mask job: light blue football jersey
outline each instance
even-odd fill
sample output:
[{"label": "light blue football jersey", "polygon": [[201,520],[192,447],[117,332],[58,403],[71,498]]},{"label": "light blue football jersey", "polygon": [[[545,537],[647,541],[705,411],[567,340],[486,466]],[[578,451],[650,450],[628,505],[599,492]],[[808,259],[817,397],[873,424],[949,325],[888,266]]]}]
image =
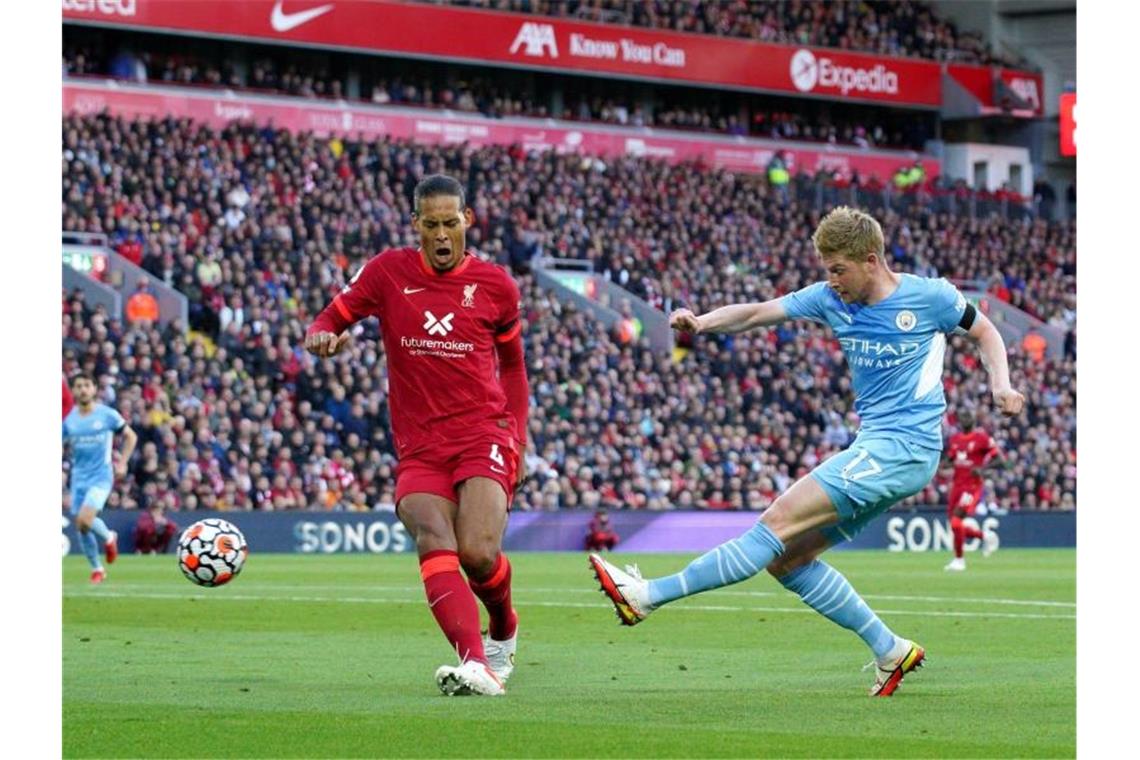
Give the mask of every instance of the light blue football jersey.
[{"label": "light blue football jersey", "polygon": [[846,304],[826,282],[819,282],[783,297],[781,302],[789,318],[804,318],[831,327],[843,351],[852,374],[856,411],[861,419],[861,434],[871,433],[901,436],[915,444],[941,450],[943,444],[941,422],[946,405],[942,382],[946,335],[956,330],[967,305],[965,297],[949,281],[902,274],[900,283],[891,295],[874,305]]},{"label": "light blue football jersey", "polygon": [[102,404],[96,404],[88,414],[82,415],[77,404],[63,421],[63,441],[71,448],[71,486],[109,483],[113,481],[112,451],[114,434],[125,427],[125,419],[115,410]]}]

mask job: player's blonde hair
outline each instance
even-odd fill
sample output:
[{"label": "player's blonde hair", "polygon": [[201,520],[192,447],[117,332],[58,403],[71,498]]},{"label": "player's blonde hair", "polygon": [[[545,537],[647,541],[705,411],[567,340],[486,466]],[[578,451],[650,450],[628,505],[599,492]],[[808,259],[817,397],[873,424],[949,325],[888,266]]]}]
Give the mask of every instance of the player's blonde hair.
[{"label": "player's blonde hair", "polygon": [[884,236],[879,222],[867,213],[845,206],[840,206],[828,213],[820,222],[812,236],[813,244],[821,257],[840,256],[852,261],[861,261],[870,253],[876,253],[882,260],[884,256]]}]

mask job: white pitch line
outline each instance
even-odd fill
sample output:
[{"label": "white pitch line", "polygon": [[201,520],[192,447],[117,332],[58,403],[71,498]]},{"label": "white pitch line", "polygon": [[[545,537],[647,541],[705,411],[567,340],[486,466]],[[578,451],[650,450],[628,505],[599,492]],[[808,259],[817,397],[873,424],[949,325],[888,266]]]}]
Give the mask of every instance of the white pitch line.
[{"label": "white pitch line", "polygon": [[[172,600],[235,601],[372,604],[417,604],[423,602],[423,598],[337,597],[280,596],[224,594],[207,596],[203,594],[168,594],[115,592],[98,590],[90,593],[65,593],[64,597],[89,599],[108,598],[167,599]],[[1076,620],[1076,615],[1056,615],[1025,613],[996,613],[960,611],[878,610],[879,614],[939,617]],[[765,607],[685,604],[677,609],[708,612],[759,612],[809,614],[818,614],[809,608]],[[603,600],[596,604],[546,601],[534,602],[520,602],[520,607],[531,606],[561,608],[605,609],[607,605]]]},{"label": "white pitch line", "polygon": [[[1077,603],[1048,600],[1034,600],[947,596],[924,596],[865,594],[862,598],[872,600],[903,601],[956,604],[964,603],[1038,607],[1051,607],[1073,609],[1077,608]],[[343,590],[344,585],[280,584],[247,583],[242,584],[244,588],[263,590]],[[515,596],[528,593],[555,594],[597,594],[597,588],[556,588],[517,586],[512,591]],[[719,588],[718,596],[758,597],[787,597],[790,592],[738,591]],[[422,586],[394,586],[376,585],[366,589],[379,591],[422,592]],[[169,588],[166,584],[132,584],[132,588],[154,589]]]}]

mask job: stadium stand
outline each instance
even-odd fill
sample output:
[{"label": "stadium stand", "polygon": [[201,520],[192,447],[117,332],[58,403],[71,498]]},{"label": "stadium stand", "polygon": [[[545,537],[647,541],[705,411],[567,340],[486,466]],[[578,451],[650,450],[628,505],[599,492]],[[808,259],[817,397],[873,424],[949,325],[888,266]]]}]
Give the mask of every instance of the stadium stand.
[{"label": "stadium stand", "polygon": [[[411,188],[422,173],[446,170],[465,179],[476,220],[468,241],[485,255],[513,268],[523,293],[532,398],[530,479],[518,495],[516,508],[762,509],[787,483],[848,442],[856,429],[841,352],[824,330],[801,326],[721,339],[701,338],[679,361],[609,333],[589,316],[541,291],[527,271],[535,254],[590,260],[597,271],[663,309],[775,297],[820,276],[808,235],[821,209],[794,196],[784,203],[762,179],[632,157],[609,161],[524,152],[516,146],[439,148],[386,140],[362,143],[236,123],[218,131],[184,120],[129,121],[106,115],[68,115],[63,119],[63,228],[107,234],[113,247],[133,251],[154,278],[180,289],[191,301],[190,325],[129,325],[69,292],[63,295],[64,370],[87,369],[140,435],[139,456],[108,504],[139,507],[159,499],[167,509],[364,509],[391,504],[395,482],[376,324],[364,324],[350,352],[322,363],[300,351],[304,325],[366,258],[383,247],[413,243],[407,224]],[[895,265],[907,271],[989,283],[990,292],[1075,333],[1075,225],[937,212],[917,195],[882,215]],[[1058,361],[1011,346],[1012,370],[1028,389],[1029,413],[1012,422],[1000,421],[981,408],[980,421],[1009,452],[1010,468],[992,472],[992,499],[1006,508],[1068,508],[1075,493],[1075,339]],[[985,397],[984,376],[971,351],[951,351],[947,387],[951,410]],[[938,480],[913,501],[938,503],[946,484]]]},{"label": "stadium stand", "polygon": [[[820,103],[799,110],[753,107],[743,117],[738,109],[663,92],[656,108],[646,110],[634,97],[575,94],[558,114],[544,103],[506,87],[489,76],[471,75],[447,82],[426,75],[410,78],[396,68],[376,70],[357,101],[479,114],[493,118],[516,116],[639,127],[643,126],[855,146],[920,150],[932,135],[923,123],[904,113],[885,112],[874,115],[846,115]],[[122,79],[126,81],[352,101],[346,94],[347,69],[338,76],[323,70],[301,72],[285,51],[270,51],[257,55],[247,72],[227,58],[166,52],[136,41],[131,48],[111,52],[103,39],[65,45],[63,63],[64,76]]]}]

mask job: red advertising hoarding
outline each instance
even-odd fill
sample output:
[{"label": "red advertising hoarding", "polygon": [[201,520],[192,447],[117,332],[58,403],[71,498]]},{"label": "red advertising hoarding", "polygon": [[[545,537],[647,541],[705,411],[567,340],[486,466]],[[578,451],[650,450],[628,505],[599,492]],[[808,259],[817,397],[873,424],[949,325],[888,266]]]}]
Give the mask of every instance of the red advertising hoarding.
[{"label": "red advertising hoarding", "polygon": [[[236,120],[322,135],[337,134],[347,137],[411,139],[424,144],[468,143],[473,146],[518,144],[527,150],[546,150],[602,156],[628,155],[656,158],[671,162],[698,161],[711,167],[749,173],[763,173],[772,157],[782,150],[794,173],[801,168],[811,173],[824,169],[848,176],[854,171],[886,181],[900,166],[912,164],[919,156],[911,152],[861,150],[856,148],[741,138],[692,137],[662,130],[640,130],[570,124],[556,121],[512,120],[454,116],[438,111],[327,104],[299,98],[273,97],[237,97],[225,92],[183,91],[167,87],[134,87],[93,83],[68,83],[63,86],[63,113],[98,113],[105,110],[130,118],[187,117],[217,128]],[[921,157],[928,177],[940,174],[939,161]]]},{"label": "red advertising hoarding", "polygon": [[547,17],[384,0],[241,0],[61,0],[66,21],[320,46],[373,52],[662,81],[692,83],[830,99],[935,108],[941,105],[941,66],[933,62],[826,49],[767,44],[740,39],[562,20]]},{"label": "red advertising hoarding", "polygon": [[1067,157],[1075,157],[1077,152],[1077,126],[1076,93],[1064,93],[1060,95],[1059,112],[1060,154]]},{"label": "red advertising hoarding", "polygon": [[1042,74],[998,67],[957,64],[949,64],[946,73],[979,101],[982,115],[992,115],[1005,114],[1023,118],[1038,118],[1044,115]]}]

